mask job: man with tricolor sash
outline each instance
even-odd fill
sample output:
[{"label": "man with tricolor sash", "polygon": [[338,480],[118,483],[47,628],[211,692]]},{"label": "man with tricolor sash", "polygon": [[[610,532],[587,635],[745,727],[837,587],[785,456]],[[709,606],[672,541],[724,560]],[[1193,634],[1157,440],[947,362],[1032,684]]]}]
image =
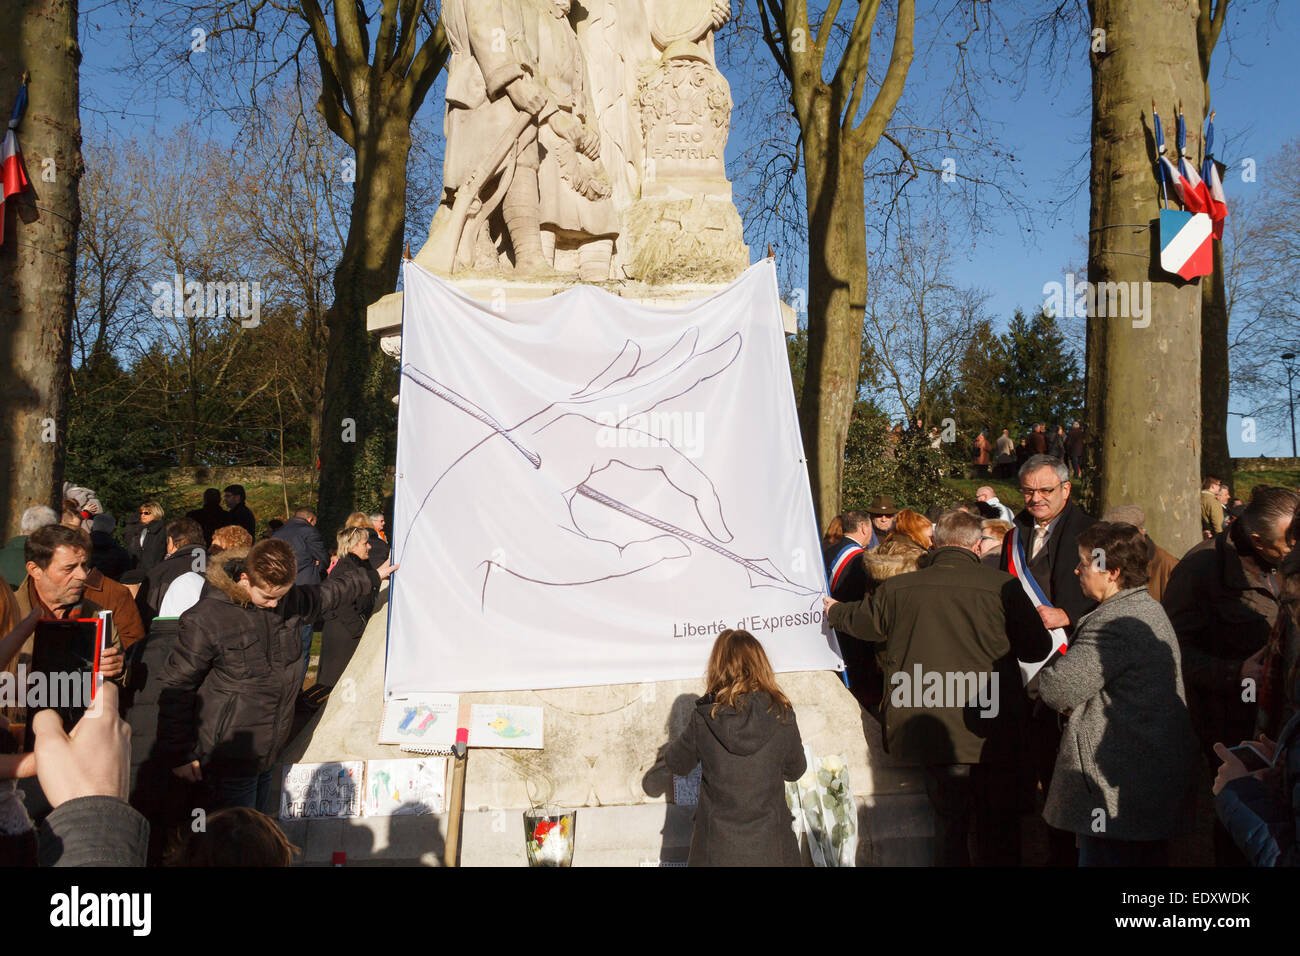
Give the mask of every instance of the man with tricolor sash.
[{"label": "man with tricolor sash", "polygon": [[[869,580],[863,561],[864,553],[879,546],[871,519],[861,512],[849,511],[840,516],[843,537],[824,548],[828,593],[838,601],[859,601],[867,596]],[[874,714],[883,692],[881,672],[874,659],[873,649],[861,642],[837,635],[846,667],[846,682],[862,706]]]},{"label": "man with tricolor sash", "polygon": [[[1052,655],[1065,652],[1076,621],[1096,604],[1084,594],[1074,570],[1078,563],[1077,536],[1096,521],[1070,501],[1069,468],[1058,458],[1036,454],[1027,459],[1019,472],[1020,490],[1027,506],[1015,518],[1004,545],[1000,567],[1018,580],[1052,638]],[[1061,723],[1057,714],[1039,703],[1035,706],[1028,728],[1029,765],[1045,796],[1049,790],[1061,736]],[[1073,834],[1049,828],[1049,865],[1073,866],[1078,863]],[[1047,660],[1021,667],[1023,677],[1029,681]]]}]

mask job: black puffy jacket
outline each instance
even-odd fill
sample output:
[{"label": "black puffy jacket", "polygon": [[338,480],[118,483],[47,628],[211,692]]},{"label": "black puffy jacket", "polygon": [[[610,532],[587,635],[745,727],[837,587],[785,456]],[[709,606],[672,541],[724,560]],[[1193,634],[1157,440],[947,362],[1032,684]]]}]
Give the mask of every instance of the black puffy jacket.
[{"label": "black puffy jacket", "polygon": [[324,613],[323,620],[326,629],[355,638],[360,636],[373,609],[381,581],[369,562],[363,562],[350,552],[343,555],[329,574],[328,581],[352,577],[365,579],[365,589],[357,601],[340,603],[331,611]]},{"label": "black puffy jacket", "polygon": [[180,617],[179,636],[163,670],[159,709],[159,742],[172,768],[196,759],[205,771],[227,776],[253,776],[274,767],[293,722],[295,698],[302,686],[301,627],[342,604],[356,603],[370,587],[365,576],[345,576],[321,585],[294,585],[273,609],[248,604],[246,593],[236,584],[248,549],[231,549],[211,561],[201,599]]},{"label": "black puffy jacket", "polygon": [[147,572],[136,594],[136,604],[147,629],[158,615],[167,591],[173,582],[183,574],[193,571],[205,573],[208,559],[204,546],[197,545],[184,545],[161,561]]},{"label": "black puffy jacket", "polygon": [[123,536],[125,550],[133,559],[132,568],[142,572],[147,572],[163,560],[166,556],[167,536],[164,523],[161,519],[155,519],[146,524],[141,522],[138,516],[126,523]]}]

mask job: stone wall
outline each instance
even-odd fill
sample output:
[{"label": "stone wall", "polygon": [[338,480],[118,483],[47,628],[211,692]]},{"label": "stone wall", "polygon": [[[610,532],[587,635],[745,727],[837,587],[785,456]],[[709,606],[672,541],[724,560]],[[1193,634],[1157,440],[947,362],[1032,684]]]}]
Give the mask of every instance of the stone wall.
[{"label": "stone wall", "polygon": [[[278,484],[282,477],[281,469],[277,466],[196,466],[191,468],[178,468],[173,470],[169,478],[169,485],[174,486],[194,484],[223,488],[230,484],[258,485],[263,484]],[[304,466],[289,466],[284,469],[283,476],[287,482],[296,484],[313,483],[317,480],[318,473],[315,468]],[[385,470],[389,482],[393,479],[394,469],[390,467]]]},{"label": "stone wall", "polygon": [[1261,456],[1253,458],[1232,458],[1233,469],[1240,472],[1277,471],[1285,471],[1300,470],[1300,458],[1286,457],[1269,458]]}]

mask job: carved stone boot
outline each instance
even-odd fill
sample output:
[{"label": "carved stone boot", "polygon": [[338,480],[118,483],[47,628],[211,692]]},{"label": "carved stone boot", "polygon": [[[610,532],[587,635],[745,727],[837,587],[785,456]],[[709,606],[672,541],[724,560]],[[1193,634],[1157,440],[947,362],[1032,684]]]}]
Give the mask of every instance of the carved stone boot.
[{"label": "carved stone boot", "polygon": [[504,199],[502,210],[514,255],[514,269],[517,274],[528,276],[552,276],[557,274],[547,261],[543,253],[539,225],[539,202],[536,170],[520,166]]}]

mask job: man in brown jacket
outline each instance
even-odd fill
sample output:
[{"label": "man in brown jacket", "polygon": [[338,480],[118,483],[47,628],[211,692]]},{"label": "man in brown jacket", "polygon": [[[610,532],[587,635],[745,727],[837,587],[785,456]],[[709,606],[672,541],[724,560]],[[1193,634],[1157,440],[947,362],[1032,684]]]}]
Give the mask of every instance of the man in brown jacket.
[{"label": "man in brown jacket", "polygon": [[1221,487],[1221,481],[1215,476],[1208,476],[1203,480],[1201,495],[1201,512],[1203,536],[1209,538],[1222,532],[1224,527],[1224,513],[1222,504],[1217,497]]},{"label": "man in brown jacket", "polygon": [[1047,455],[1047,425],[1035,424],[1033,428],[1029,433],[1029,454],[1034,455]]},{"label": "man in brown jacket", "polygon": [[[14,595],[18,606],[18,620],[23,621],[36,611],[40,620],[89,617],[107,608],[84,596],[88,557],[91,550],[89,537],[85,532],[60,525],[50,525],[39,529],[27,538],[25,549],[27,575]],[[125,669],[121,641],[115,619],[109,648],[101,655],[101,672],[105,678],[119,678]],[[18,664],[30,665],[34,638],[28,638],[11,660],[0,660],[0,665],[16,674]]]},{"label": "man in brown jacket", "polygon": [[124,650],[145,636],[143,623],[131,592],[127,586],[105,576],[98,569],[91,569],[87,574],[83,595],[85,599],[113,612],[115,624]]},{"label": "man in brown jacket", "polygon": [[1174,556],[1154,542],[1146,532],[1144,525],[1146,513],[1137,505],[1118,505],[1108,510],[1102,518],[1102,522],[1128,524],[1138,528],[1142,533],[1146,541],[1148,550],[1148,562],[1146,567],[1148,579],[1146,587],[1151,596],[1158,602],[1162,600],[1171,574],[1178,562]]}]

